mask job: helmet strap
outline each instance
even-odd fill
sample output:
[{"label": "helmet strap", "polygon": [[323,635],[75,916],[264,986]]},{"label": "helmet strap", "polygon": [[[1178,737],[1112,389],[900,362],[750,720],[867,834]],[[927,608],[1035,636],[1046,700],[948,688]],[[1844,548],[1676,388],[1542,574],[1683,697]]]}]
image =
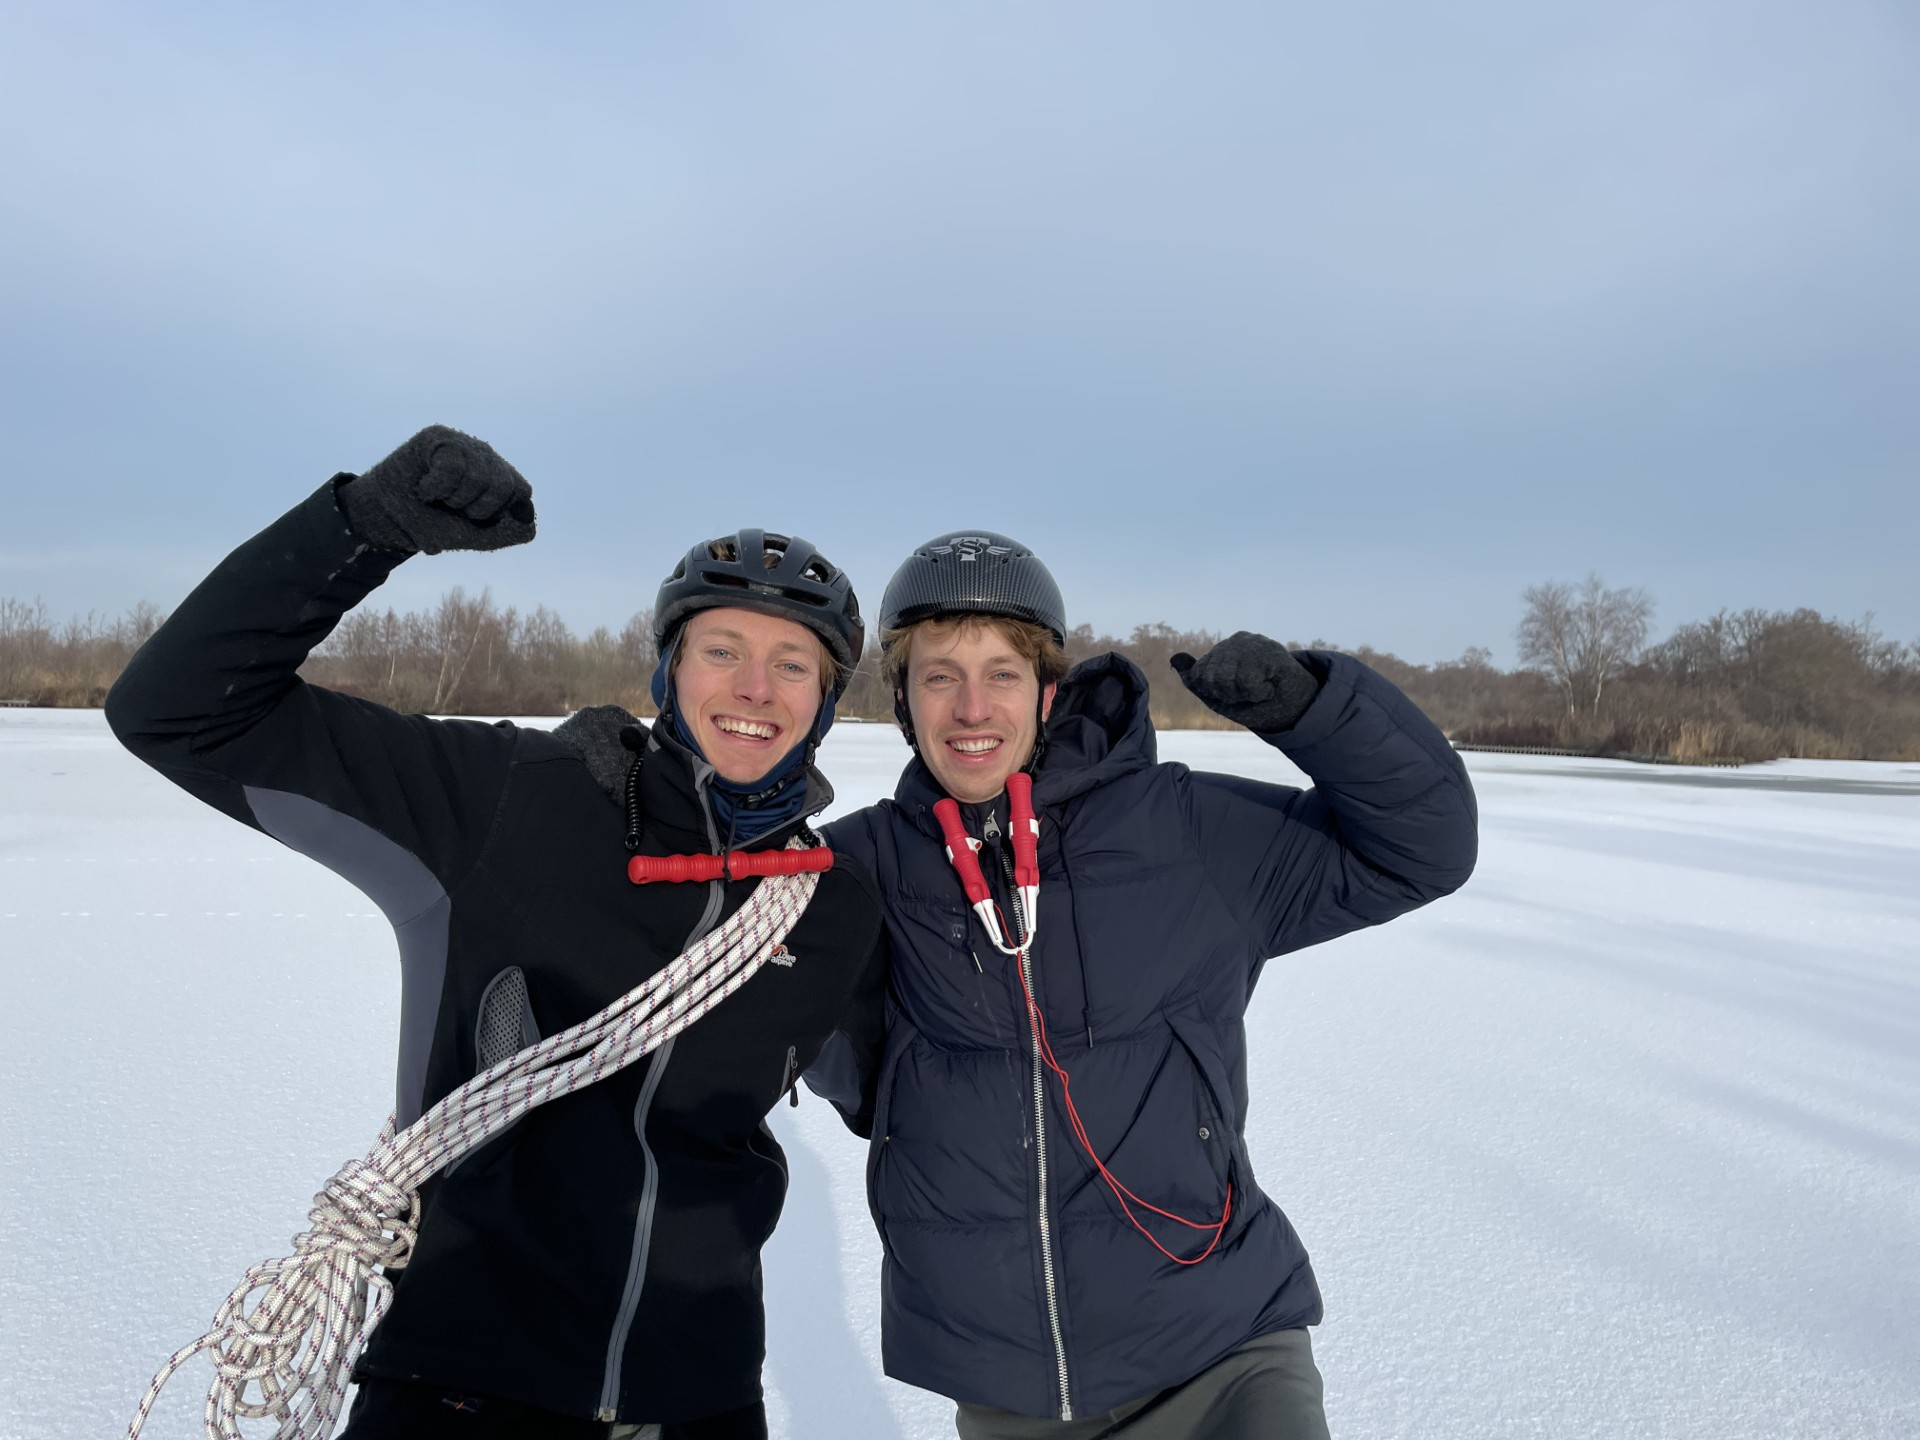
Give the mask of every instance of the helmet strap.
[{"label": "helmet strap", "polygon": [[917,754],[919,749],[904,686],[896,685],[894,692],[894,712],[896,720],[910,748]]},{"label": "helmet strap", "polygon": [[1021,768],[1023,772],[1030,775],[1036,773],[1045,753],[1047,745],[1046,687],[1042,685],[1036,703],[1036,730],[1032,750],[1026,762]]}]

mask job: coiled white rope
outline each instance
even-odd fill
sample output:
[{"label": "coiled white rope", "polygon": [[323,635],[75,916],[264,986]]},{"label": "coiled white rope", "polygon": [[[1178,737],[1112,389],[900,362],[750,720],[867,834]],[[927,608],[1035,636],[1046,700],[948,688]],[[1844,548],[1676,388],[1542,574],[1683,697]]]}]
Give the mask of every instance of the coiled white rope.
[{"label": "coiled white rope", "polygon": [[204,1408],[207,1440],[242,1440],[241,1420],[276,1419],[275,1440],[330,1440],[339,1417],[353,1365],[390,1304],[393,1283],[381,1272],[404,1268],[417,1236],[420,1185],[542,1103],[583,1088],[628,1065],[689,1026],[744,984],[779,947],[814,895],[818,872],[763,879],[741,909],[656,975],[588,1020],[524,1050],[468,1081],[398,1134],[391,1116],[369,1155],[349,1162],[324,1185],[308,1215],[310,1228],[292,1240],[293,1255],[254,1266],[221,1306],[208,1332],[173,1354],[155,1377],[125,1435],[137,1440],[164,1386],[187,1360],[210,1351],[216,1371]]}]

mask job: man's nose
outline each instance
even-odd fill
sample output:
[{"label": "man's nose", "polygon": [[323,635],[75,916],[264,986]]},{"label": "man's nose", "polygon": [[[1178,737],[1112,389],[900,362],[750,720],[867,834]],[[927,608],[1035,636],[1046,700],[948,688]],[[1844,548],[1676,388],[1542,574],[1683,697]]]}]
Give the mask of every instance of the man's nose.
[{"label": "man's nose", "polygon": [[992,711],[985,686],[973,681],[964,681],[956,688],[954,718],[957,723],[964,726],[982,724],[991,718]]},{"label": "man's nose", "polygon": [[772,680],[770,668],[766,663],[754,659],[743,663],[736,669],[734,677],[736,697],[758,703],[766,703],[772,696]]}]

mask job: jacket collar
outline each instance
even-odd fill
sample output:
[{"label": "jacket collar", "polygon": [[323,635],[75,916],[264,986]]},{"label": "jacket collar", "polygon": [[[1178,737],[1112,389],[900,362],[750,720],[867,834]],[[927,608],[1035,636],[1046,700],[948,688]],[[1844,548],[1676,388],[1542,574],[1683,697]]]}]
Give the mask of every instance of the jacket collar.
[{"label": "jacket collar", "polygon": [[[727,839],[715,819],[708,786],[715,772],[709,762],[679,743],[666,726],[648,726],[617,705],[602,705],[578,711],[552,732],[578,754],[608,798],[625,809],[627,776],[636,748],[642,755],[640,802],[643,832],[650,848],[659,843],[662,853],[715,853]],[[805,771],[806,801],[800,816],[758,837],[740,849],[761,849],[781,846],[812,817],[832,803],[833,790],[819,770],[809,765]]]}]

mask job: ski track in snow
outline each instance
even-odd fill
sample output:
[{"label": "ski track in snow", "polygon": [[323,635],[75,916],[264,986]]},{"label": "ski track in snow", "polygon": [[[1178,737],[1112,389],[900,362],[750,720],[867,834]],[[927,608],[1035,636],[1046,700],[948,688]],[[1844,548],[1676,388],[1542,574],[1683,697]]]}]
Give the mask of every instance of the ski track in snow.
[{"label": "ski track in snow", "polygon": [[[1250,1016],[1251,1146],[1262,1181],[1307,1240],[1328,1302],[1316,1339],[1335,1436],[1352,1437],[1920,1437],[1920,766],[1783,763],[1713,777],[1587,761],[1469,755],[1484,818],[1480,869],[1464,892],[1406,919],[1269,963]],[[118,1435],[157,1364],[199,1330],[248,1265],[284,1251],[319,1183],[370,1143],[389,1106],[399,984],[390,932],[368,901],[323,869],[190,799],[118,750],[97,712],[0,712],[0,1438]],[[950,1436],[951,1403],[884,1379],[878,1364],[878,1247],[864,1210],[863,1149],[820,1101],[772,1115],[792,1162],[792,1191],[766,1258],[770,1410],[776,1436]],[[887,794],[907,752],[891,727],[844,724],[824,751],[844,811]],[[1162,758],[1300,784],[1283,758],[1241,732],[1163,735]],[[175,1381],[147,1433],[158,1440],[199,1435],[205,1365]]]}]

